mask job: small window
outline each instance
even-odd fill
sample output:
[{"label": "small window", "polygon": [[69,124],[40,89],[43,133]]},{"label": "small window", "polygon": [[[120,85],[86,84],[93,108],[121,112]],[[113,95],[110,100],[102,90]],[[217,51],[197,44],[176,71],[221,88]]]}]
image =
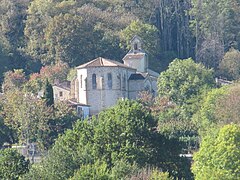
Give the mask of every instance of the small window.
[{"label": "small window", "polygon": [[96,89],[97,88],[96,75],[97,74],[92,74],[92,89]]},{"label": "small window", "polygon": [[61,90],[59,93],[60,98],[61,97],[63,96],[63,92]]},{"label": "small window", "polygon": [[82,79],[82,75],[80,75],[80,88],[82,88],[82,83],[83,83]]},{"label": "small window", "polygon": [[110,89],[112,89],[112,74],[110,73],[107,74],[108,79],[108,83],[107,81],[108,87]]},{"label": "small window", "polygon": [[134,50],[138,50],[138,44],[136,43],[134,43]]}]

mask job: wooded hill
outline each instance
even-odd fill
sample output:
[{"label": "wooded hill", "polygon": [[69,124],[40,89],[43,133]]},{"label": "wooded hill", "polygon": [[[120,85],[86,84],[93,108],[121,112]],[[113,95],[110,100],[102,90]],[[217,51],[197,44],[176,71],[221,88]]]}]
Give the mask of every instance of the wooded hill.
[{"label": "wooded hill", "polygon": [[[169,63],[175,58],[185,58],[192,57],[197,62],[202,62],[205,66],[217,69],[221,60],[226,52],[233,47],[237,51],[240,47],[240,2],[237,0],[220,0],[216,1],[204,0],[130,0],[17,0],[0,0],[0,60],[1,64],[0,71],[1,75],[8,70],[17,69],[23,69],[28,74],[39,71],[42,66],[54,64],[60,61],[65,62],[71,67],[81,64],[92,59],[100,56],[116,60],[121,60],[123,56],[129,49],[129,40],[136,34],[140,36],[143,40],[145,45],[144,49],[150,54],[150,65],[154,70],[159,71],[165,70]],[[221,70],[220,75],[225,76]]]}]

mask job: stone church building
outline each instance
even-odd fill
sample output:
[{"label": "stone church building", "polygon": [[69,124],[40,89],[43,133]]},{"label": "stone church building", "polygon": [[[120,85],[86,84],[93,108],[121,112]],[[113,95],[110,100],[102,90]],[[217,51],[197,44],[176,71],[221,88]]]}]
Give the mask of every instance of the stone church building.
[{"label": "stone church building", "polygon": [[[87,63],[81,65],[77,67],[77,76],[73,79],[69,88],[65,88],[58,85],[53,86],[54,92],[54,98],[61,100],[67,100],[72,104],[76,105],[78,114],[84,118],[90,115],[96,115],[101,111],[111,106],[115,105],[118,100],[126,98],[131,99],[137,99],[141,91],[148,91],[155,95],[157,91],[157,79],[159,74],[153,71],[148,68],[148,56],[142,48],[142,43],[141,39],[136,35],[131,41],[131,50],[127,53],[123,59],[123,63],[99,57]],[[63,96],[64,93],[67,96]]]}]

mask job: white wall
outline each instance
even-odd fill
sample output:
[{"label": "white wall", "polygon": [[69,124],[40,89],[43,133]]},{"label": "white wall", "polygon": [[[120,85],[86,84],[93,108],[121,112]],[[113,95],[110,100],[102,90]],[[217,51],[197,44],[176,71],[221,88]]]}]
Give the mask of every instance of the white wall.
[{"label": "white wall", "polygon": [[[116,67],[90,67],[86,69],[79,69],[78,72],[78,77],[79,79],[81,74],[83,77],[87,77],[87,89],[82,88],[79,88],[80,103],[82,103],[86,104],[90,106],[90,113],[91,115],[99,113],[102,110],[112,106],[115,105],[118,99],[127,98],[128,98],[128,88],[127,81],[130,75],[136,71],[128,68]],[[92,74],[95,73],[96,75],[97,85],[96,89],[92,89]],[[108,79],[107,74],[109,73],[113,74],[112,75],[112,87],[110,90],[107,83]],[[123,89],[123,80],[124,74],[126,78],[125,81],[125,89]]]},{"label": "white wall", "polygon": [[[87,99],[87,85],[85,81],[86,78],[87,80],[87,69],[77,69],[77,78],[79,83],[78,84],[79,88],[78,88],[79,90],[78,97],[79,95],[78,100],[79,98],[79,103],[86,104],[88,104]],[[82,76],[82,88],[81,85],[81,74]]]}]

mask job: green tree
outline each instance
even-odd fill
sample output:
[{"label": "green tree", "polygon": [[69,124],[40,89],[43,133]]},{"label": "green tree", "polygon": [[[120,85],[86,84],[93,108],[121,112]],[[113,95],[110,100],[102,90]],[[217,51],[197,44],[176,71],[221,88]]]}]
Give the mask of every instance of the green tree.
[{"label": "green tree", "polygon": [[204,67],[202,64],[195,63],[192,59],[188,59],[184,60],[175,59],[169,66],[167,70],[161,73],[158,79],[158,90],[159,96],[165,96],[170,98],[170,101],[172,101],[178,105],[188,104],[196,98],[200,97],[201,93],[212,88],[215,84],[214,82],[213,71]]},{"label": "green tree", "polygon": [[14,142],[17,142],[27,144],[30,142],[38,142],[40,146],[45,144],[49,130],[47,123],[49,119],[52,115],[52,110],[45,105],[44,101],[37,98],[30,93],[26,93],[22,91],[16,90],[4,94],[3,101],[3,107],[2,111],[5,124],[13,130],[16,135],[14,135]]},{"label": "green tree", "polygon": [[185,149],[190,152],[192,148],[196,148],[198,143],[198,125],[192,121],[192,117],[198,110],[201,104],[201,102],[204,96],[210,89],[214,87],[213,71],[204,67],[202,64],[195,63],[192,59],[180,60],[176,59],[170,64],[168,69],[160,74],[158,81],[158,91],[160,98],[156,100],[155,107],[161,107],[155,114],[156,117],[159,121],[159,127],[158,125],[159,132],[164,134],[171,138],[173,137],[178,139],[185,144],[184,150]]},{"label": "green tree", "polygon": [[216,1],[206,0],[193,0],[192,5],[191,14],[195,17],[192,22],[192,28],[194,32],[196,39],[196,61],[201,62],[208,67],[212,67],[217,68],[219,63],[222,58],[224,54],[224,50],[228,50],[231,47],[239,48],[239,31],[240,27],[238,21],[239,23],[239,10],[240,6],[238,0],[220,0]]},{"label": "green tree", "polygon": [[47,78],[46,83],[44,89],[43,99],[45,100],[47,106],[53,106],[54,102],[53,92],[53,88],[51,84],[49,82]]},{"label": "green tree", "polygon": [[29,166],[29,161],[27,160],[25,160],[24,156],[20,155],[16,150],[7,148],[8,149],[4,149],[0,150],[0,177],[1,179],[5,179],[18,180],[20,176],[28,172]]},{"label": "green tree", "polygon": [[[60,60],[66,62],[71,66],[77,65],[99,56],[105,56],[103,57],[118,59],[123,56],[123,52],[119,47],[119,39],[118,34],[120,30],[126,27],[130,23],[134,16],[114,9],[109,9],[101,5],[106,1],[83,1],[79,2],[71,1],[57,1],[35,0],[29,6],[25,29],[25,35],[27,39],[24,51],[34,59],[40,61],[44,64],[50,64]],[[115,54],[110,52],[115,51]]]},{"label": "green tree", "polygon": [[222,180],[226,180],[239,179],[240,177],[240,146],[240,126],[232,124],[231,125],[227,125],[222,128],[214,134],[208,135],[202,139],[201,145],[199,151],[195,153],[193,158],[194,162],[192,169],[196,180],[215,179]]},{"label": "green tree", "polygon": [[[119,161],[127,161],[130,165],[136,163],[137,166],[143,167],[147,164],[154,165],[160,167],[165,171],[170,171],[169,173],[177,177],[185,177],[185,173],[182,160],[179,156],[180,151],[179,144],[173,140],[169,140],[156,132],[156,123],[148,111],[146,111],[142,105],[134,101],[124,100],[126,101],[119,101],[117,105],[107,110],[100,113],[97,119],[92,118],[90,122],[86,120],[83,121],[78,120],[73,129],[66,131],[65,135],[59,137],[52,149],[49,151],[49,155],[39,165],[32,169],[25,179],[31,179],[34,177],[45,179],[64,179],[73,177],[74,173],[79,170],[79,173],[93,173],[86,170],[87,167],[93,167],[93,164],[99,161],[107,164],[107,171],[113,169],[117,165]],[[120,174],[115,170],[115,175]],[[126,173],[122,173],[125,178]],[[172,150],[174,146],[174,152]],[[83,168],[81,172],[81,167]]]},{"label": "green tree", "polygon": [[202,134],[206,133],[211,126],[214,127],[221,127],[224,125],[233,123],[238,124],[240,124],[239,118],[240,116],[240,105],[239,107],[240,99],[240,94],[239,92],[240,86],[239,84],[235,84],[230,86],[217,89],[214,89],[208,93],[203,102],[200,108],[199,112],[196,113],[193,118],[196,123],[199,127]]},{"label": "green tree", "polygon": [[230,80],[238,80],[240,77],[240,52],[237,50],[233,48],[231,48],[224,56],[219,65],[219,71],[220,75]]},{"label": "green tree", "polygon": [[90,164],[85,165],[81,166],[81,167],[74,175],[70,180],[77,180],[81,179],[84,180],[91,179],[106,180],[111,179],[110,176],[109,170],[106,163],[102,163],[96,162],[96,163],[92,165]]}]

